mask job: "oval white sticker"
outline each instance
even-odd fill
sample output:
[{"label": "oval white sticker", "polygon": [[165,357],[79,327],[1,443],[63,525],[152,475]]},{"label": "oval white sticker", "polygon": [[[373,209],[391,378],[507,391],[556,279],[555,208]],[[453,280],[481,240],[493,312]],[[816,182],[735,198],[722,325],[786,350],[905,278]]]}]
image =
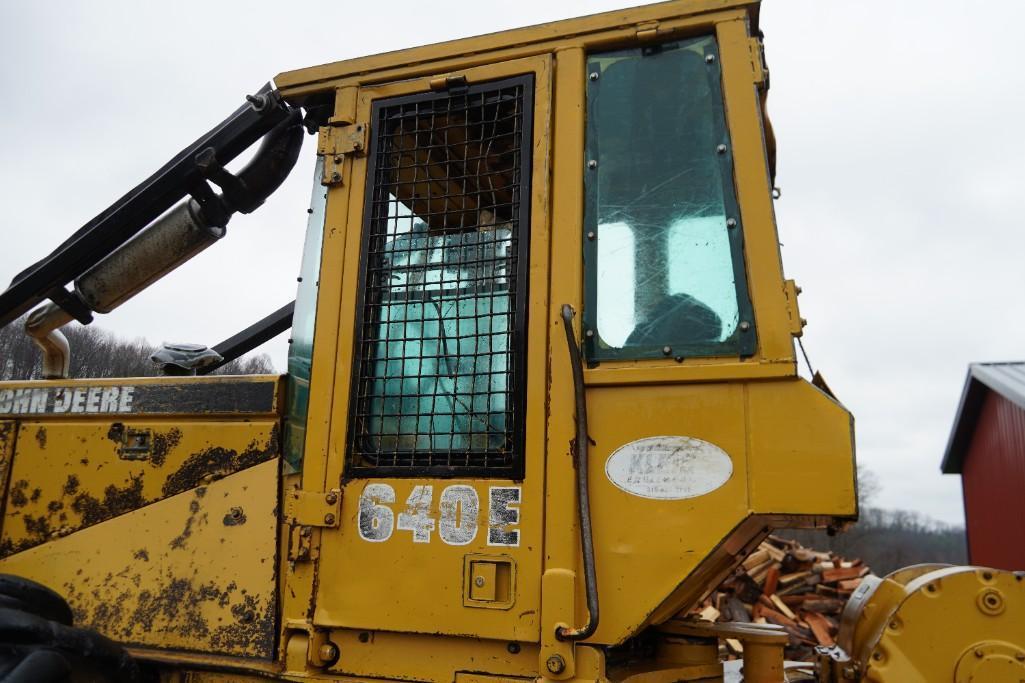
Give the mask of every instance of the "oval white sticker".
[{"label": "oval white sticker", "polygon": [[697,497],[712,492],[726,483],[732,475],[733,467],[730,456],[716,445],[693,437],[677,436],[657,436],[640,439],[621,446],[608,457],[605,469],[607,478],[619,488],[628,493],[645,498],[665,500],[677,500]]}]

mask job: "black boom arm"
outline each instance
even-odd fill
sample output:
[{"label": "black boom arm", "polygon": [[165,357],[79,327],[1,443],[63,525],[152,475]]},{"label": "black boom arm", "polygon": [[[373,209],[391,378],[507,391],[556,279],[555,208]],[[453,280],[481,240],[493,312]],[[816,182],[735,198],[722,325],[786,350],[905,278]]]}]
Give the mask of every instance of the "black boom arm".
[{"label": "black boom arm", "polygon": [[[212,230],[216,239],[233,212],[250,213],[282,183],[296,162],[303,137],[300,110],[289,105],[269,83],[220,124],[180,152],[162,168],[79,229],[48,256],[15,276],[7,290],[0,292],[0,328],[48,298],[70,316],[85,324],[91,321],[96,299],[103,299],[109,310],[199,251],[182,247],[179,261],[165,256],[162,263],[152,250],[141,257],[124,245],[155,221],[151,229],[169,222],[166,216],[156,221],[177,202],[191,196],[172,213],[178,232]],[[223,167],[262,137],[264,141],[254,157],[236,177]],[[93,300],[67,285],[92,270]],[[125,267],[145,264],[156,272],[129,275]],[[134,240],[135,252],[144,249],[148,240]],[[104,291],[97,296],[94,281],[103,280]],[[217,195],[209,182],[222,189]],[[121,277],[138,279],[120,282]]]}]

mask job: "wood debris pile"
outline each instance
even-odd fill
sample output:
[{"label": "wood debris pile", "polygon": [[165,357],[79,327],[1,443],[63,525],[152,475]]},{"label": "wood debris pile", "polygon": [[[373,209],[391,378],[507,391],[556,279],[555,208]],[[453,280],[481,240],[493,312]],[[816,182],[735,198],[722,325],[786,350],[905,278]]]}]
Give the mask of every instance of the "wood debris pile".
[{"label": "wood debris pile", "polygon": [[[816,645],[832,646],[837,633],[841,615],[848,598],[871,570],[858,559],[848,560],[831,553],[819,552],[804,547],[793,541],[771,536],[744,560],[740,568],[699,606],[692,613],[706,621],[767,623],[779,625],[789,634],[790,640],[785,656],[787,660],[812,661]],[[741,644],[734,640],[726,640],[726,647],[731,658],[739,658],[742,654]]]}]

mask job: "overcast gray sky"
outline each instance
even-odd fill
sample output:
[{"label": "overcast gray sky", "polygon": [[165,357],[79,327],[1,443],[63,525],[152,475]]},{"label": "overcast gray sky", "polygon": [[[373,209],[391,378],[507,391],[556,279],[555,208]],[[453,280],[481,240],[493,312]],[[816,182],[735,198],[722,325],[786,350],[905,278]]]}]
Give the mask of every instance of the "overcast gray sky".
[{"label": "overcast gray sky", "polygon": [[[1020,27],[1025,24],[1025,3],[1009,0],[978,5],[930,0],[766,0],[761,15],[773,81],[769,107],[779,142],[778,216],[785,270],[802,285],[801,312],[811,321],[804,340],[812,361],[856,416],[859,460],[880,475],[880,505],[918,510],[949,523],[962,521],[959,478],[940,476],[939,465],[969,361],[1022,359],[1025,323],[1019,303],[1025,287],[1025,239],[1020,212],[1025,168],[1025,73],[1020,67]],[[454,0],[378,3],[323,3],[71,0],[60,4],[5,0],[0,3],[0,87],[6,95],[0,113],[0,198],[0,287],[229,113],[241,100],[280,71],[351,57],[629,6],[629,0],[519,0],[513,4]],[[231,221],[227,243],[216,246],[98,323],[124,336],[214,344],[293,298],[312,172],[313,143],[308,138],[300,166],[259,213]],[[283,370],[284,336],[264,347]]]}]

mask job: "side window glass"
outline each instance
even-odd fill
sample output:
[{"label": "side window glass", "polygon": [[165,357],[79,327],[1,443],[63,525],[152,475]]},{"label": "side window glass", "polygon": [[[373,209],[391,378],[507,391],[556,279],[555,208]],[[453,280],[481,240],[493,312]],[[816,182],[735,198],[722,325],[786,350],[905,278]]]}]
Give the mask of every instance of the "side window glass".
[{"label": "side window glass", "polygon": [[314,181],[297,293],[294,310],[288,358],[287,411],[284,433],[284,460],[292,472],[301,471],[308,409],[319,275],[322,246],[326,199],[326,188],[320,184],[323,168],[323,157],[318,157],[314,174]]},{"label": "side window glass", "polygon": [[744,270],[742,234],[733,183],[731,155],[723,105],[717,49],[713,37],[701,37],[655,47],[593,54],[589,57],[585,239],[587,355],[592,361],[601,360],[753,354],[756,340]]}]

